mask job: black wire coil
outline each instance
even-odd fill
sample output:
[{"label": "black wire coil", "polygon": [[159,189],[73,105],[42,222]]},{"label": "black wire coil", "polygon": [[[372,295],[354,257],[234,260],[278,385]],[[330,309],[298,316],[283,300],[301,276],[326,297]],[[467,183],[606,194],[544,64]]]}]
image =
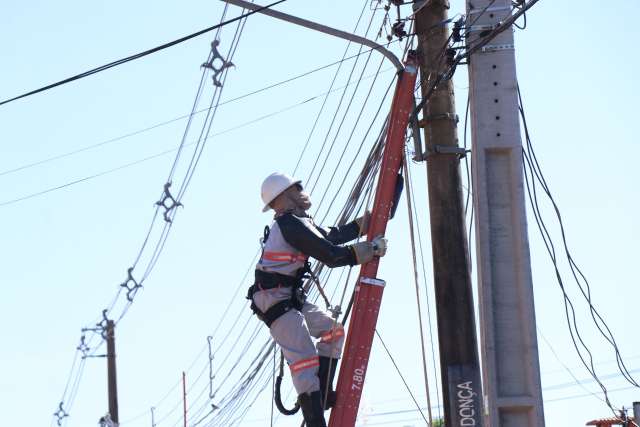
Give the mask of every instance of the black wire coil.
[{"label": "black wire coil", "polygon": [[279,373],[275,380],[274,399],[275,404],[279,411],[284,415],[290,416],[295,414],[299,411],[300,407],[299,403],[297,401],[292,409],[287,409],[284,405],[282,401],[281,394],[281,385],[284,373],[284,358],[282,353],[281,353]]}]

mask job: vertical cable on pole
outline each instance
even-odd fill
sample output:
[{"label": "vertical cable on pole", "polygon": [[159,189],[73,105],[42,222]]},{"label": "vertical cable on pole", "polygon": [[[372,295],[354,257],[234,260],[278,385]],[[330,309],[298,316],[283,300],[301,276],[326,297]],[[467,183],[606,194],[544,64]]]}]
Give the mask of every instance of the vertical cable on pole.
[{"label": "vertical cable on pole", "polygon": [[423,325],[419,291],[418,272],[413,218],[412,203],[412,191],[406,156],[404,156],[403,163],[403,172],[406,185],[407,213],[408,211],[413,267],[415,288],[418,313],[421,347],[423,371],[425,388],[427,400],[427,404],[429,427],[433,425],[432,411],[431,408],[432,407],[427,369]]}]

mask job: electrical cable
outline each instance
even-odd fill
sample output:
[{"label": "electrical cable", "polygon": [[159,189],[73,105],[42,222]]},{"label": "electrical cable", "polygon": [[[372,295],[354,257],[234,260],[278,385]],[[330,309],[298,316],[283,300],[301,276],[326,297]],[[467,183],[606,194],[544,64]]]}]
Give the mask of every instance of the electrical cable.
[{"label": "electrical cable", "polygon": [[[514,22],[514,26],[519,29],[522,30],[526,29],[527,25],[527,21],[526,12],[522,14],[523,20],[523,25],[521,26]],[[515,8],[519,8],[522,6],[523,0],[517,0],[512,2],[514,6],[514,10]]]},{"label": "electrical cable", "polygon": [[606,404],[606,400],[602,399],[601,397],[587,389],[584,385],[574,374],[561,360],[553,347],[549,341],[544,335],[538,327],[538,333],[545,343],[549,348],[556,359],[570,375],[576,384],[589,393]]},{"label": "electrical cable", "polygon": [[[244,384],[240,389],[236,388],[236,392],[232,395],[231,396],[232,398],[226,400],[232,401],[235,401],[238,396],[239,391],[240,392],[244,392],[243,393],[247,391],[247,382],[245,381],[241,384]],[[216,417],[220,418],[220,416],[225,411],[221,411],[216,414]],[[265,387],[268,383],[269,377],[266,378]],[[230,415],[226,415],[228,416],[225,416],[225,419],[229,419]],[[229,409],[233,411],[233,408]],[[245,397],[247,396],[245,393]],[[246,414],[246,409],[245,412]]]},{"label": "electrical cable", "polygon": [[[128,280],[121,285],[118,289],[116,300],[120,295],[123,287],[127,287],[127,301],[124,306],[119,317],[115,323],[118,324],[132,304],[135,293],[142,285],[144,281],[157,261],[166,241],[172,223],[171,221],[175,215],[175,210],[171,209],[173,212],[165,212],[165,223],[148,264],[144,275],[140,281],[136,282],[132,275],[133,267],[129,268],[128,273]],[[76,380],[69,399],[68,399],[66,411],[67,415],[78,391],[82,372],[81,370],[76,376]],[[141,254],[144,250],[147,242],[151,233],[158,213],[158,209],[156,209],[151,226],[145,238],[143,246],[140,250],[136,259],[136,263],[140,260]],[[102,314],[103,321],[106,321],[108,316],[115,306],[115,301],[109,309],[104,310]],[[104,331],[102,321],[97,324],[98,328],[90,328],[86,329],[96,332],[101,330]],[[196,97],[196,101],[201,96],[201,87],[205,79],[201,78],[200,85]],[[239,30],[245,21],[241,20],[236,29],[236,35],[239,36],[238,28]],[[187,174],[186,177],[190,177],[193,172],[193,167],[187,170],[191,175]],[[184,145],[184,137],[178,150],[178,154]],[[220,92],[217,86],[212,99],[215,99],[215,94]],[[169,175],[172,176],[175,166],[175,162]],[[230,52],[235,52],[235,47],[233,43]],[[84,367],[86,358],[83,358],[81,367]],[[165,187],[164,193],[167,193],[167,188],[170,184],[169,182]],[[193,112],[198,102],[194,102]],[[226,74],[224,72],[222,80],[225,80]],[[134,286],[130,288],[130,282],[133,282]],[[185,181],[183,180],[183,188],[185,188]],[[236,41],[236,36],[234,36],[234,44]],[[166,211],[170,210],[165,206]],[[60,408],[62,411],[62,402]],[[169,218],[166,214],[169,213]]]},{"label": "electrical cable", "polygon": [[[327,195],[329,190],[347,150],[364,112],[376,82],[376,79],[374,79],[368,90],[361,108],[355,120],[355,124],[352,129],[347,139],[344,144],[344,147],[340,155],[323,193],[320,199],[319,205],[320,203],[321,205]],[[363,143],[373,125],[380,109],[378,109],[371,124],[362,140]],[[376,71],[376,75],[380,75],[380,70],[384,61],[383,57]],[[320,176],[326,164],[327,156],[323,165],[320,170],[318,177]],[[330,204],[326,214],[330,211],[332,204]],[[334,138],[334,142],[336,141],[338,134],[337,132]],[[334,198],[339,194],[340,188],[335,194]],[[359,82],[363,80],[361,74]],[[363,73],[366,68],[366,63],[363,69]],[[357,90],[357,85],[354,91],[354,95]],[[356,156],[359,154],[360,150],[359,148]],[[332,151],[330,147],[329,152]],[[387,97],[385,96],[383,100]]]},{"label": "electrical cable", "polygon": [[420,295],[417,260],[416,249],[416,241],[415,237],[412,204],[413,195],[406,157],[406,154],[403,158],[403,171],[406,189],[407,208],[411,247],[413,272],[418,316],[419,331],[420,337],[423,374],[427,399],[428,419],[428,425],[432,427],[433,421],[431,406],[432,406],[428,376],[423,327],[422,312],[420,300]]},{"label": "electrical cable", "polygon": [[239,16],[180,38],[153,48],[144,51],[103,65],[51,84],[42,87],[2,101],[1,100],[0,106],[48,90],[92,75],[160,51],[191,39],[211,31],[235,22],[266,9],[270,8],[286,1],[287,0],[279,0],[270,4],[248,12]]},{"label": "electrical cable", "polygon": [[[327,97],[325,97],[312,126],[307,136],[305,143],[294,168],[292,175],[295,175],[308,146],[326,104]],[[351,41],[348,41],[338,67],[329,86],[328,91],[331,91],[342,67],[344,60],[351,45]],[[354,28],[352,32],[355,34],[362,18],[366,7],[366,2],[365,5],[361,11]],[[354,57],[359,58],[361,51],[359,51]]]},{"label": "electrical cable", "polygon": [[430,427],[431,423],[427,419],[422,411],[422,410],[414,395],[396,363],[388,348],[379,333],[377,329],[375,329],[375,333],[378,338],[382,344],[388,356],[392,362],[398,374],[401,378],[407,390],[414,402],[418,411],[419,411],[424,421],[426,421]]},{"label": "electrical cable", "polygon": [[[0,203],[0,207],[14,204],[26,200],[37,197],[87,181],[107,175],[156,159],[174,152],[178,151],[178,148],[172,148],[125,164],[77,179],[52,187],[22,196],[4,201]],[[208,139],[228,133],[251,125],[256,123],[281,114],[315,101],[328,93],[322,93],[312,97],[272,112],[212,134],[207,137]],[[365,80],[376,77],[378,74],[372,74],[362,78]],[[186,147],[196,145],[196,141],[183,145]],[[334,93],[347,86],[342,86],[335,89],[330,93]],[[382,70],[381,73],[387,72],[392,69]],[[61,156],[55,157],[60,158]]]},{"label": "electrical cable", "polygon": [[[431,309],[431,299],[429,295],[428,288],[427,277],[425,261],[426,255],[423,249],[421,228],[419,215],[414,215],[416,226],[417,239],[420,256],[421,270],[424,283],[425,302],[426,302],[430,344],[432,364],[433,374],[435,382],[436,401],[440,403],[440,386],[438,380],[438,370],[436,362],[436,347],[434,341],[434,336]],[[407,162],[408,176],[409,174],[411,189],[415,188],[413,180],[413,175],[411,171],[411,162]],[[412,197],[412,206],[413,212],[418,212],[416,197]],[[442,418],[441,409],[440,405],[437,405],[438,413],[437,418]]]},{"label": "electrical cable", "polygon": [[[171,124],[189,117],[195,115],[206,112],[209,108],[203,108],[192,113],[186,114],[170,119],[118,136],[73,150],[28,163],[2,171],[0,171],[0,176],[7,175],[54,161],[110,144]],[[221,102],[218,106],[224,106],[263,92],[280,86],[329,68],[368,53],[374,49],[370,49],[358,54],[352,55],[344,58],[283,80],[238,96]],[[330,88],[330,90],[319,95],[326,95],[336,92]],[[337,89],[344,89],[344,85]]]},{"label": "electrical cable", "polygon": [[[569,250],[565,231],[561,214],[545,179],[534,151],[529,132],[520,91],[518,86],[519,108],[525,134],[526,146],[522,148],[525,185],[536,223],[553,265],[557,281],[562,292],[566,319],[572,343],[583,365],[603,392],[605,402],[616,416],[616,409],[609,400],[608,391],[595,369],[592,353],[584,341],[579,331],[573,302],[568,294],[558,266],[554,243],[543,218],[539,205],[536,186],[539,184],[552,206],[560,229],[562,240],[562,245],[574,279],[582,295],[589,306],[591,317],[599,332],[612,347],[615,353],[619,371],[626,380],[637,388],[639,384],[634,380],[621,357],[617,343],[610,329],[593,304],[589,283],[575,262]],[[581,352],[580,346],[586,352],[586,356]],[[580,282],[579,277],[584,281],[584,285]],[[585,360],[587,356],[590,361]]]},{"label": "electrical cable", "polygon": [[[467,246],[469,263],[468,264],[471,272],[473,268],[473,255],[473,251],[472,247],[473,235],[474,205],[471,201],[473,182],[472,177],[471,179],[473,164],[468,155],[465,155],[464,159],[466,182],[467,183],[464,210],[465,225],[467,216],[469,216],[469,224],[466,231],[468,242]],[[467,138],[467,133],[469,120],[470,106],[470,96],[468,93],[465,112],[464,127],[463,148],[466,152],[468,147]],[[468,207],[471,206],[470,214]]]},{"label": "electrical cable", "polygon": [[[318,163],[321,157],[336,120],[347,91],[346,87],[342,93],[324,137],[320,150],[315,158],[311,171],[305,181],[311,189],[309,190],[309,194],[312,194],[316,184],[317,184],[317,177],[315,183],[311,187],[311,179],[313,176]],[[359,55],[354,62],[348,75],[347,82],[350,82],[358,64],[360,57]],[[376,12],[374,11],[369,22],[364,34],[364,38],[368,35]],[[358,81],[351,98],[352,102],[360,82]],[[358,49],[358,54],[362,53],[364,46],[360,45]],[[370,52],[368,57],[370,57],[372,52]],[[344,116],[346,118],[346,111]]]},{"label": "electrical cable", "polygon": [[[243,351],[239,353],[243,354],[246,352]],[[386,97],[386,94],[385,95]],[[375,120],[375,119],[374,118],[374,120]]]}]

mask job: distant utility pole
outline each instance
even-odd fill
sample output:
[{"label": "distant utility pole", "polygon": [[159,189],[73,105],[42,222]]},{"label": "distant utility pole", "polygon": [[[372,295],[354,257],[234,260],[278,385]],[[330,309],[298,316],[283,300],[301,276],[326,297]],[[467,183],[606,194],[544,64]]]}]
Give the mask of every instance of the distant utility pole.
[{"label": "distant utility pole", "polygon": [[187,427],[187,401],[186,380],[186,374],[183,370],[182,374],[182,378],[183,398],[183,423],[184,427]]},{"label": "distant utility pole", "polygon": [[[494,427],[539,427],[544,425],[531,269],[524,194],[522,145],[519,122],[513,30],[509,29],[501,33],[469,58],[470,105],[473,143],[473,182],[478,266],[477,270],[484,386],[488,405],[485,424]],[[512,0],[475,0],[467,3],[467,45],[471,46],[512,14]]]},{"label": "distant utility pole", "polygon": [[118,405],[117,393],[116,370],[115,336],[114,331],[115,325],[113,320],[107,320],[106,327],[107,358],[108,380],[108,393],[109,413],[111,421],[117,426],[119,424]]},{"label": "distant utility pole", "polygon": [[[423,118],[419,123],[424,129],[428,183],[437,317],[445,422],[445,426],[482,426],[482,390],[478,355],[469,257],[460,169],[460,158],[466,154],[458,145],[457,121],[452,80],[443,80],[424,105]],[[448,27],[442,23],[447,20],[448,0],[430,0],[414,4],[416,32],[418,36],[422,93],[425,98],[431,82],[448,69],[443,49],[448,46],[449,32]]]}]

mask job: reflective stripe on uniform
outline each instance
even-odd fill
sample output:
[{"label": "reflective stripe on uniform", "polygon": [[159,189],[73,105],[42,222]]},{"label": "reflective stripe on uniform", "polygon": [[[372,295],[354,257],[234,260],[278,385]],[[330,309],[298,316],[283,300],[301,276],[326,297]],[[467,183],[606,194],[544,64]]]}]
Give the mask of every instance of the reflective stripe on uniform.
[{"label": "reflective stripe on uniform", "polygon": [[322,333],[320,337],[320,341],[323,342],[328,343],[333,342],[344,336],[344,330],[342,326],[338,325],[336,328]]},{"label": "reflective stripe on uniform", "polygon": [[300,261],[306,261],[307,257],[301,254],[292,253],[286,252],[282,252],[264,251],[262,258],[271,261],[293,262]]},{"label": "reflective stripe on uniform", "polygon": [[315,356],[310,358],[301,360],[294,363],[290,365],[291,374],[295,374],[303,370],[319,366],[319,356]]}]

